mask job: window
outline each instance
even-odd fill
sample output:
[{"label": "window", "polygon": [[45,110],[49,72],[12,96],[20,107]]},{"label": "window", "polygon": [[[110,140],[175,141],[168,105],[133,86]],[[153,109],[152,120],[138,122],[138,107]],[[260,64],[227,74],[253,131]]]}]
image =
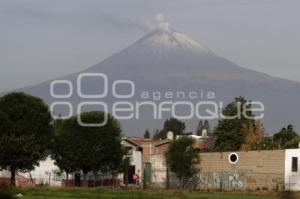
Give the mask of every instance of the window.
[{"label": "window", "polygon": [[228,160],[230,164],[236,164],[239,160],[238,154],[236,153],[231,153],[230,155],[229,153]]},{"label": "window", "polygon": [[133,148],[131,147],[126,147],[126,155],[132,156],[131,155],[133,154]]},{"label": "window", "polygon": [[292,157],[292,172],[298,172],[298,158],[296,157]]},{"label": "window", "polygon": [[63,176],[62,172],[57,171],[53,171],[53,180],[56,181],[60,181],[64,178],[64,174]]}]

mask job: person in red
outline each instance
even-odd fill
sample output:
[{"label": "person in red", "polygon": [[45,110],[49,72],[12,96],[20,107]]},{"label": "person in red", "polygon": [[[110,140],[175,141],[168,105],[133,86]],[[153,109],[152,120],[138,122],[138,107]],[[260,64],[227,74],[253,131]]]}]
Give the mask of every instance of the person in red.
[{"label": "person in red", "polygon": [[136,173],[134,174],[133,175],[133,180],[136,182],[134,183],[138,185],[139,183],[139,178],[140,178],[138,174]]}]

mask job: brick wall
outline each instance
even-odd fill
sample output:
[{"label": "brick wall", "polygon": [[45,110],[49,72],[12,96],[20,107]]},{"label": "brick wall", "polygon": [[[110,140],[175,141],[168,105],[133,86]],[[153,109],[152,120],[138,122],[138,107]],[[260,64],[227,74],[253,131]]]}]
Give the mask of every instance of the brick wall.
[{"label": "brick wall", "polygon": [[[31,179],[29,179],[17,178],[16,181],[16,186],[19,187],[34,187],[36,182],[36,179],[32,179],[32,182]],[[0,186],[10,186],[10,182],[11,182],[9,177],[0,177]]]},{"label": "brick wall", "polygon": [[168,143],[164,143],[156,146],[155,149],[154,154],[157,155],[164,155],[168,150],[170,146],[170,145],[169,141]]}]

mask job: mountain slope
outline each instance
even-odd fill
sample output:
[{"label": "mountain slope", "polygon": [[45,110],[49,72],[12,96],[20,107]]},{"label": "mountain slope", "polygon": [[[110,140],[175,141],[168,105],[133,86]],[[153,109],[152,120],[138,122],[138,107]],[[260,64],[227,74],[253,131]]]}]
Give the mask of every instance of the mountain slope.
[{"label": "mountain slope", "polygon": [[[263,121],[267,130],[272,131],[280,128],[288,123],[296,124],[300,123],[298,103],[300,96],[300,83],[290,81],[277,78],[251,70],[243,68],[232,62],[217,55],[208,48],[191,39],[182,33],[171,30],[158,29],[152,32],[125,49],[113,55],[107,59],[81,72],[58,79],[70,80],[74,86],[74,91],[76,91],[76,82],[77,76],[81,73],[103,73],[107,74],[110,83],[115,80],[121,80],[125,79],[132,80],[136,85],[135,96],[129,101],[141,101],[139,94],[144,91],[158,91],[162,92],[171,91],[181,91],[186,92],[195,91],[199,93],[212,91],[216,93],[216,97],[215,101],[221,101],[228,102],[237,96],[243,95],[252,100],[257,101],[262,101],[266,107],[266,117]],[[147,113],[147,110],[143,110],[143,117],[139,120],[121,121],[126,133],[137,135],[141,135],[145,128],[159,128],[162,124],[163,120],[153,120],[152,115]],[[21,89],[21,90],[41,97],[49,104],[56,100],[50,96],[50,88],[51,80],[38,85]],[[82,87],[86,93],[91,93],[99,91],[100,84],[93,80],[85,82]],[[78,95],[74,94],[69,100],[74,106],[83,100]],[[196,126],[198,119],[187,120],[188,128],[193,130]],[[115,100],[110,94],[104,101],[112,104]],[[62,92],[66,88],[57,85],[56,90]],[[63,113],[66,112],[62,109],[56,112]],[[175,101],[185,100],[183,99],[171,99]],[[203,100],[198,98],[193,101]],[[164,119],[170,116],[165,115]],[[123,93],[128,93],[125,89]],[[181,113],[186,110],[180,110]]]}]

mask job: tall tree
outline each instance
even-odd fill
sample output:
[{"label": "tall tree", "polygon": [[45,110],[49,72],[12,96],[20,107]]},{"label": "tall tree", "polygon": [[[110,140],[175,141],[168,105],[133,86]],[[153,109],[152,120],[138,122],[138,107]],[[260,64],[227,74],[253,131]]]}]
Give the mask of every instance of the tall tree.
[{"label": "tall tree", "polygon": [[215,133],[216,137],[215,149],[221,151],[240,150],[242,145],[245,141],[246,134],[245,129],[247,128],[251,128],[255,125],[255,121],[252,119],[250,119],[243,114],[238,114],[244,112],[244,108],[247,108],[246,114],[249,116],[254,117],[251,110],[251,103],[243,97],[237,97],[234,101],[227,105],[223,110],[223,115],[227,116],[231,116],[233,118],[226,118],[221,120],[220,119]]},{"label": "tall tree", "polygon": [[202,134],[203,128],[204,130],[204,125],[202,120],[200,120],[197,126],[196,132],[198,136],[201,136]]},{"label": "tall tree", "polygon": [[161,139],[166,139],[167,135],[168,132],[171,131],[174,133],[174,137],[178,136],[176,135],[180,135],[184,134],[185,127],[185,123],[175,118],[170,118],[165,121],[164,124],[163,130],[158,133],[155,137]]},{"label": "tall tree", "polygon": [[199,154],[198,150],[193,147],[195,142],[194,138],[190,138],[185,136],[181,138],[173,141],[170,146],[169,149],[165,155],[166,159],[166,164],[170,171],[175,173],[181,183],[181,188],[185,188],[184,187],[185,182],[194,176],[198,171],[197,167],[196,169],[196,164],[199,163]]},{"label": "tall tree", "polygon": [[259,149],[259,144],[262,140],[263,138],[263,134],[262,125],[260,120],[257,120],[254,126],[252,125],[243,124],[243,131],[245,134],[245,138],[244,142],[241,147],[241,149],[247,151],[251,150],[255,150]]},{"label": "tall tree", "polygon": [[29,171],[35,168],[34,166],[38,165],[39,161],[47,157],[49,150],[49,145],[53,137],[53,132],[51,123],[52,121],[48,108],[42,100],[36,97],[31,96],[24,93],[10,93],[0,98],[0,167],[3,169],[9,169],[11,173],[11,186],[15,186],[15,176],[18,171]]},{"label": "tall tree", "polygon": [[206,129],[208,133],[209,135],[210,133],[210,126],[208,121],[206,120],[205,119],[204,125],[204,129]]},{"label": "tall tree", "polygon": [[162,131],[163,130],[155,129],[153,136],[154,141],[155,140],[157,140],[161,139]]},{"label": "tall tree", "polygon": [[196,133],[198,136],[201,136],[203,131],[204,130],[206,129],[209,135],[210,131],[210,126],[208,121],[206,119],[204,122],[201,120],[200,120],[197,126]]},{"label": "tall tree", "polygon": [[151,137],[150,133],[148,129],[146,129],[144,136],[144,138],[149,139]]},{"label": "tall tree", "polygon": [[174,134],[174,136],[181,135],[183,134],[186,127],[185,128],[185,123],[175,118],[171,118],[167,120],[166,120],[164,124],[164,126],[163,130],[166,138],[166,134],[170,131],[172,131]]},{"label": "tall tree", "polygon": [[[88,172],[93,171],[109,171],[114,176],[119,169],[122,163],[123,151],[121,144],[121,131],[119,122],[110,115],[108,115],[107,125],[95,127],[88,127],[79,125],[77,121],[77,117],[75,116],[69,119],[65,120],[58,126],[56,138],[58,146],[58,150],[53,150],[53,156],[58,166],[60,166],[64,170],[69,169],[69,171],[78,170],[83,172],[84,176],[84,183],[86,186],[86,176]],[[103,121],[106,113],[102,112],[88,112],[84,113],[81,113],[80,117],[84,123],[95,123]]]}]

